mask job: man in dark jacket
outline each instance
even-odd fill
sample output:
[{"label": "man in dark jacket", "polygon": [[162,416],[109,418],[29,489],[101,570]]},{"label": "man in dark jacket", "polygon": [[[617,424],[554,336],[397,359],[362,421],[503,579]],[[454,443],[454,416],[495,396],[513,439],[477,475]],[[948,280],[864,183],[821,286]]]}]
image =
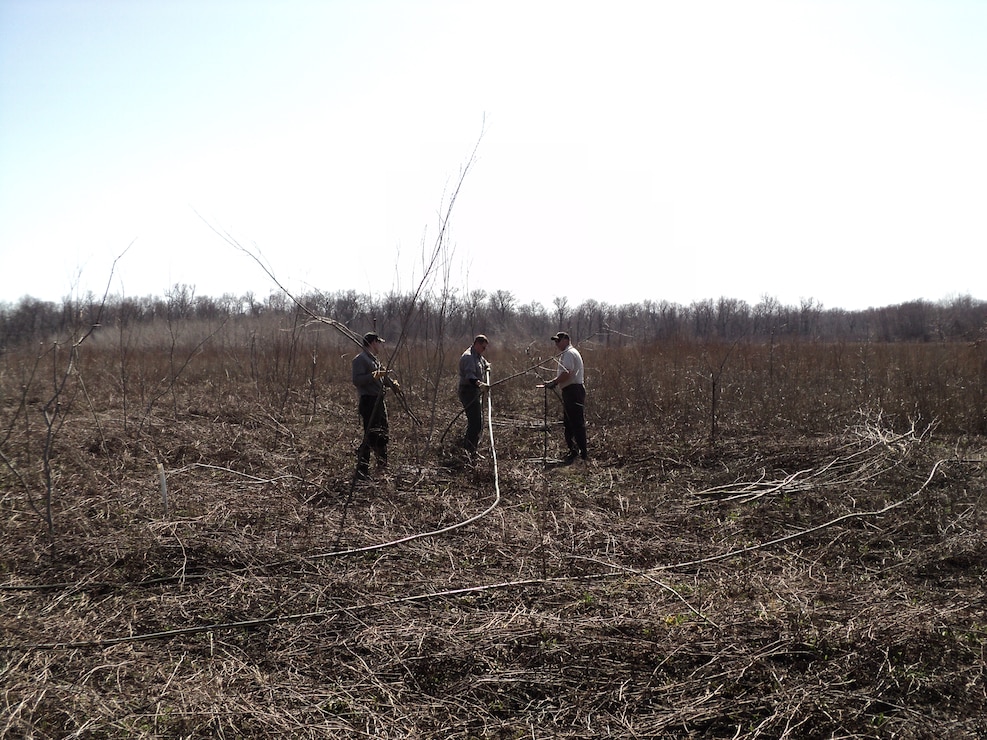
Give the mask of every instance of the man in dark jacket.
[{"label": "man in dark jacket", "polygon": [[386,467],[387,461],[388,427],[387,411],[384,398],[385,388],[399,388],[398,383],[387,376],[387,371],[378,358],[381,346],[385,342],[378,334],[371,332],[363,336],[363,351],[352,360],[352,381],[359,394],[359,413],[363,422],[364,436],[358,452],[357,478],[369,479],[369,467],[371,451],[373,452],[379,467]]},{"label": "man in dark jacket", "polygon": [[467,423],[463,443],[464,448],[471,457],[476,454],[482,427],[482,391],[487,387],[489,364],[483,356],[489,343],[486,337],[482,334],[475,337],[471,347],[462,353],[459,364],[459,377],[458,394],[467,419]]}]

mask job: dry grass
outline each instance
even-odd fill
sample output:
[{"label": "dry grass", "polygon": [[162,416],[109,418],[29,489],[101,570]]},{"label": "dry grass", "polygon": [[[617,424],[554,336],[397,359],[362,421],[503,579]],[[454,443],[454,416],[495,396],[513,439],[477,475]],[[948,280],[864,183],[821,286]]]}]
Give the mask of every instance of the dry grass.
[{"label": "dry grass", "polygon": [[[868,347],[848,348],[713,348],[620,349],[588,346],[591,464],[569,467],[544,466],[543,399],[532,372],[493,389],[495,457],[465,466],[451,443],[462,423],[447,374],[436,389],[427,356],[410,352],[396,366],[425,427],[414,427],[392,402],[392,465],[369,485],[351,487],[358,426],[344,352],[324,336],[311,374],[312,347],[251,342],[203,347],[173,384],[180,348],[134,349],[123,384],[119,347],[89,353],[80,365],[88,396],[76,391],[73,410],[57,437],[53,540],[8,469],[0,476],[3,537],[0,600],[3,736],[36,738],[229,737],[519,738],[794,737],[978,738],[987,735],[984,439],[959,430],[984,408],[958,410],[948,388],[979,368],[905,347],[889,358]],[[21,421],[3,450],[29,483],[36,484],[38,425]],[[500,378],[531,364],[530,356],[503,349],[490,355]],[[19,402],[14,359],[7,357],[3,419],[14,418]],[[908,384],[925,389],[927,410],[909,417]],[[711,442],[711,370],[721,369],[715,435]],[[559,451],[558,402],[552,402],[549,454]],[[156,464],[167,474],[169,511],[164,515]]]}]

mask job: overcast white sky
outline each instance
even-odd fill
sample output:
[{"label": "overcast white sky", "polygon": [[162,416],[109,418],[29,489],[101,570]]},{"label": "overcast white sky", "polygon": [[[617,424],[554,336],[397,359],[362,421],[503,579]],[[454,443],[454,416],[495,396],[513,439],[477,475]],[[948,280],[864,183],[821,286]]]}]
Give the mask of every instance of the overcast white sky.
[{"label": "overcast white sky", "polygon": [[219,238],[205,221],[264,254],[278,278],[292,290],[407,291],[421,278],[421,255],[433,246],[440,210],[479,137],[478,157],[453,210],[449,280],[458,290],[509,290],[520,302],[593,299],[610,303],[773,297],[789,305],[811,298],[827,308],[868,308],[920,298],[934,301],[966,294],[987,300],[987,3],[982,0],[655,0],[600,2],[525,0],[0,0],[0,301],[104,291],[112,260],[134,243],[117,265],[111,292],[126,296],[161,295],[175,282],[193,285],[198,295],[267,294],[275,287],[257,264]]}]

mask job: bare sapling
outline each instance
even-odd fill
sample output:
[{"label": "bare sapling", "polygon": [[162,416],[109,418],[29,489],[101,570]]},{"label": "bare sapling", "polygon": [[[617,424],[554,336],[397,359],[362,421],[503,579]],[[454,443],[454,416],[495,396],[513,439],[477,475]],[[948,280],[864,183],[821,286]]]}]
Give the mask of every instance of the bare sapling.
[{"label": "bare sapling", "polygon": [[[440,210],[439,228],[432,249],[422,253],[423,272],[415,289],[404,303],[404,308],[399,323],[399,331],[385,363],[385,369],[390,370],[394,360],[405,347],[413,319],[420,309],[422,301],[426,298],[440,272],[445,276],[445,288],[448,289],[448,271],[445,267],[450,259],[449,234],[452,214],[458,196],[468,174],[476,162],[477,154],[483,135],[483,130],[466,162],[461,168],[455,184]],[[287,297],[308,320],[308,324],[321,324],[330,326],[362,349],[362,336],[338,319],[317,313],[285,287],[261,253],[247,248],[230,234],[219,230],[199,215],[205,224],[231,246],[254,260],[283,295]],[[402,409],[412,420],[417,428],[423,426],[423,422],[412,409],[403,389],[395,388],[395,395]]]},{"label": "bare sapling", "polygon": [[[483,136],[482,132],[465,164],[461,168],[454,187],[440,212],[438,233],[431,251],[422,251],[423,272],[415,289],[405,303],[399,321],[399,332],[389,348],[390,352],[384,363],[385,372],[391,371],[394,360],[402,351],[409,338],[412,321],[419,312],[421,303],[427,296],[449,256],[448,242],[451,219],[455,204],[466,177],[476,160],[478,147]],[[319,314],[285,287],[261,253],[244,246],[229,233],[220,231],[206,220],[202,219],[212,230],[231,246],[254,260],[277,287],[281,294],[287,297],[308,320],[308,325],[323,324],[333,328],[362,349],[363,345],[362,335],[337,319]],[[349,488],[349,493],[341,511],[335,543],[336,548],[341,546],[347,516],[359,477],[359,463],[355,462]],[[412,421],[415,427],[423,427],[423,422],[415,413],[409,400],[400,386],[396,385],[385,389],[379,398],[381,403],[388,389],[392,391],[402,410]],[[367,444],[368,428],[360,445]],[[418,439],[412,438],[412,445],[416,443]]]},{"label": "bare sapling", "polygon": [[[89,311],[84,313],[81,302],[72,307],[72,323],[65,338],[56,338],[49,343],[43,343],[29,374],[29,381],[23,384],[20,402],[7,428],[0,449],[0,458],[25,490],[30,507],[41,520],[50,543],[54,544],[55,528],[54,511],[58,474],[54,461],[59,434],[70,417],[79,392],[86,395],[79,368],[79,359],[82,346],[100,327],[116,265],[127,249],[113,261],[102,299],[95,306],[90,302]],[[23,415],[25,444],[28,448],[24,463],[30,467],[32,459],[31,450],[32,430],[29,397],[35,390],[34,381],[46,362],[50,362],[50,388],[38,408],[43,424],[40,446],[40,467],[42,491],[39,499],[28,477],[2,449],[7,443],[19,416]]]},{"label": "bare sapling", "polygon": [[728,347],[717,365],[712,361],[708,353],[704,350],[704,357],[706,368],[710,381],[710,405],[709,428],[709,445],[715,445],[718,431],[718,424],[719,402],[721,391],[721,380],[725,367],[739,340],[736,340]]}]

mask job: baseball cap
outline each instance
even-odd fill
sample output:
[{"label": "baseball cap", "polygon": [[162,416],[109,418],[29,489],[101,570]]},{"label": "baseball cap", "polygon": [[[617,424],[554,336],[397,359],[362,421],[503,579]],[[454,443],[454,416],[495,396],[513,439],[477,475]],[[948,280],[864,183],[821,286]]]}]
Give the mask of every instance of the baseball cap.
[{"label": "baseball cap", "polygon": [[368,332],[363,337],[363,342],[364,346],[368,346],[370,343],[375,341],[383,343],[386,341],[377,334],[378,333],[372,332]]}]

